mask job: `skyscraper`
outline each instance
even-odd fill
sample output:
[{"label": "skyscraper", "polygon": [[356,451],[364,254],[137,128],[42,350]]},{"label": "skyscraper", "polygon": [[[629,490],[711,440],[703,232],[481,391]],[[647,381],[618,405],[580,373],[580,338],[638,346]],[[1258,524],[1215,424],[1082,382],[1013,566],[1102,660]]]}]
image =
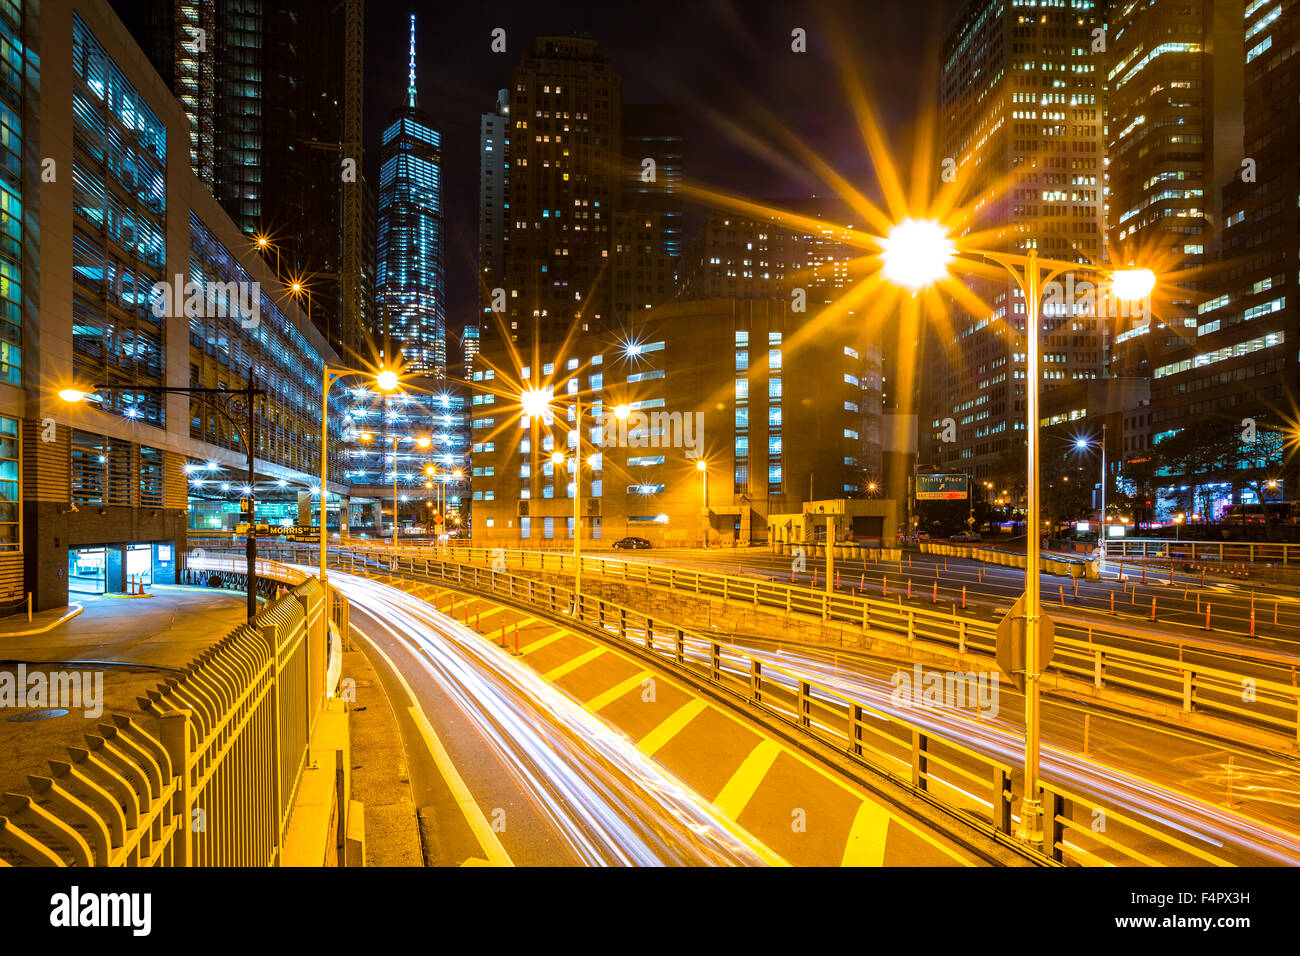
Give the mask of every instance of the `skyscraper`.
[{"label": "skyscraper", "polygon": [[683,157],[683,123],[681,106],[664,104],[624,105],[622,120],[622,196],[616,216],[612,257],[612,311],[623,327],[635,321],[635,314],[672,300],[675,293],[675,266],[683,248],[683,206],[681,188]]},{"label": "skyscraper", "polygon": [[478,353],[481,325],[492,326],[491,314],[494,300],[503,305],[506,228],[506,213],[508,209],[509,155],[509,92],[499,90],[493,112],[481,114],[480,123],[479,273],[480,277],[480,310],[474,321],[467,324],[462,334],[462,347],[467,377],[472,369],[473,356]]},{"label": "skyscraper", "polygon": [[323,6],[311,0],[200,0],[112,0],[114,8],[183,107],[189,121],[190,161],[194,174],[205,183],[246,236],[265,235],[274,243],[268,261],[285,275],[300,274],[310,277],[312,320],[333,345],[355,347],[361,337],[356,329],[344,329],[341,298],[343,200],[339,145],[345,140],[344,111],[346,4]]},{"label": "skyscraper", "polygon": [[381,316],[381,328],[390,359],[400,351],[406,370],[413,374],[440,377],[446,374],[447,355],[444,268],[444,228],[441,187],[441,137],[428,115],[417,106],[415,63],[415,16],[410,17],[408,90],[406,104],[394,110],[381,142],[378,208],[376,294]]},{"label": "skyscraper", "polygon": [[510,155],[504,284],[507,309],[483,331],[485,351],[489,338],[504,339],[532,348],[561,341],[576,326],[579,332],[605,328],[611,315],[609,262],[611,239],[620,193],[621,81],[593,40],[573,37],[540,37],[510,73]]},{"label": "skyscraper", "polygon": [[[1223,185],[1218,265],[1201,287],[1197,306],[1175,344],[1152,356],[1151,438],[1155,445],[1189,428],[1196,428],[1196,440],[1208,442],[1231,436],[1235,453],[1228,461],[1207,462],[1180,475],[1167,475],[1156,489],[1157,517],[1189,506],[1208,520],[1217,520],[1232,503],[1254,503],[1264,498],[1295,499],[1294,469],[1283,475],[1284,442],[1293,440],[1300,376],[1295,343],[1300,340],[1300,309],[1295,298],[1297,242],[1300,231],[1300,144],[1295,133],[1300,120],[1300,74],[1290,62],[1300,47],[1300,18],[1284,4],[1253,1],[1236,7],[1229,25],[1214,24],[1215,42],[1235,35],[1235,54],[1244,76],[1244,136],[1228,179],[1205,186]],[[1266,487],[1270,479],[1279,483],[1271,492]]]},{"label": "skyscraper", "polygon": [[[1179,269],[1195,269],[1213,258],[1222,229],[1220,187],[1232,177],[1242,157],[1242,0],[1206,0],[1195,6],[1172,4],[1115,4],[1110,27],[1107,112],[1109,195],[1108,233],[1113,251],[1138,255],[1168,248],[1176,257]],[[1162,354],[1183,340],[1178,330],[1195,326],[1195,301],[1170,302],[1159,322],[1149,322],[1141,315],[1117,330],[1111,371],[1120,375],[1149,375]]]},{"label": "skyscraper", "polygon": [[[1105,143],[1102,118],[1104,54],[1094,51],[1094,31],[1104,23],[1094,0],[1066,0],[1050,5],[1031,0],[970,0],[954,23],[944,47],[942,83],[942,156],[954,160],[958,184],[968,208],[977,210],[963,231],[996,230],[994,243],[1008,251],[1038,250],[1043,256],[1081,262],[1101,262]],[[939,352],[923,381],[923,431],[932,446],[921,454],[943,468],[990,475],[1010,466],[1023,442],[1025,423],[1025,303],[1019,289],[1010,281],[976,283],[975,288],[991,314],[953,313],[951,327],[934,331]],[[1105,375],[1106,340],[1100,321],[1081,304],[1069,302],[1045,308],[1043,318],[1043,390],[1068,381],[1088,381]],[[956,442],[942,441],[949,422],[956,426]],[[894,394],[900,399],[908,393],[908,383],[898,382]]]}]

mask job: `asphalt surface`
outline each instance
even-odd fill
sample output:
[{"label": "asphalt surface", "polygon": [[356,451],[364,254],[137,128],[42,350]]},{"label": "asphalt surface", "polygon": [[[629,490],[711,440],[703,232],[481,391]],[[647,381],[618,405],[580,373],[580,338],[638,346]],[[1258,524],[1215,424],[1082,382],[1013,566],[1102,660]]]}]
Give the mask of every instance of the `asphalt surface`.
[{"label": "asphalt surface", "polygon": [[414,801],[420,814],[426,861],[443,866],[481,862],[546,865],[968,865],[976,859],[939,832],[908,818],[764,732],[761,728],[700,697],[673,677],[562,626],[516,609],[424,587],[417,597],[376,581],[336,572],[329,577],[351,600],[353,630],[373,660],[403,736]]}]

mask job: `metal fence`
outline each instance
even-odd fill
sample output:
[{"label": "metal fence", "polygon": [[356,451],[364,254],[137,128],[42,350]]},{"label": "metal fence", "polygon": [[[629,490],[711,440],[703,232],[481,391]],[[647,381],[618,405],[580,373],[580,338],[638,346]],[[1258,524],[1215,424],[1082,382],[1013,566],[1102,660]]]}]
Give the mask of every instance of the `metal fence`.
[{"label": "metal fence", "polygon": [[[50,775],[29,775],[30,793],[5,793],[0,821],[0,864],[111,866],[277,866],[296,792],[306,765],[312,730],[327,696],[328,618],[347,613],[340,595],[329,609],[319,580],[264,561],[258,572],[294,587],[264,608],[250,625],[241,626],[198,657],[180,675],[161,682],[139,702],[149,722],[118,713],[85,736],[85,747],[68,747],[69,760],[49,760]],[[211,571],[223,571],[228,559],[206,558]]]},{"label": "metal fence", "polygon": [[1119,538],[1107,540],[1107,558],[1113,560],[1120,557],[1154,558],[1193,561],[1211,561],[1224,564],[1241,563],[1269,563],[1292,567],[1300,567],[1300,543],[1233,542],[1223,541],[1196,541],[1169,539],[1144,539]]},{"label": "metal fence", "polygon": [[[1136,694],[1183,711],[1256,726],[1300,744],[1300,689],[1293,657],[1263,649],[1228,652],[1190,637],[1164,639],[1100,622],[1084,626],[1056,622],[1055,654],[1046,671],[1049,677],[1088,684],[1100,695]],[[997,629],[993,622],[935,608],[910,606],[842,591],[831,592],[759,578],[726,574],[641,561],[583,557],[583,576],[644,585],[701,596],[713,597],[788,614],[801,614],[852,627],[873,640],[897,644],[897,652],[910,655],[928,643],[958,654],[994,655]],[[438,549],[404,549],[401,559],[426,563],[445,561],[454,566],[479,567],[499,573],[510,570],[571,573],[575,562],[571,554],[457,547]],[[344,567],[369,558],[392,561],[392,548],[333,551]]]},{"label": "metal fence", "polygon": [[[575,601],[572,590],[528,576],[432,558],[372,554],[360,555],[332,554],[330,566],[367,575],[404,573],[460,590],[502,597],[533,610],[570,618],[661,659],[802,730],[921,794],[980,828],[1009,837],[1013,835],[1013,807],[1023,783],[1022,772],[930,728],[863,703],[792,670],[755,657],[749,650],[694,632],[662,619],[588,594]],[[1209,846],[1201,846],[1172,826],[1163,830],[1155,818],[1147,822],[1068,792],[1049,782],[1041,787],[1049,826],[1043,852],[1057,862],[1120,866],[1135,862],[1234,865]],[[1094,823],[1100,818],[1107,822],[1100,830]]]}]

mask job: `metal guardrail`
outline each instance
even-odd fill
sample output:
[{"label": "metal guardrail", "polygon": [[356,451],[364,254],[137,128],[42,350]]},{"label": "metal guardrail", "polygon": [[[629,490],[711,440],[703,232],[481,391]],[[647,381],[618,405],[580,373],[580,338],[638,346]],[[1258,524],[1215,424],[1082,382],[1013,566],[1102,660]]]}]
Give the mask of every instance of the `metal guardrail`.
[{"label": "metal guardrail", "polygon": [[[85,736],[86,747],[68,747],[69,760],[49,760],[50,776],[28,775],[31,793],[4,793],[0,830],[0,863],[97,866],[273,866],[278,864],[294,798],[308,758],[308,743],[326,696],[327,616],[346,604],[327,609],[319,580],[265,561],[258,572],[295,585],[292,591],[263,608],[251,625],[242,625],[202,654],[177,677],[166,679],[140,700],[141,710],[160,721],[157,736],[126,715],[116,714]],[[230,559],[204,558],[209,571],[223,571],[240,563]]]},{"label": "metal guardrail", "polygon": [[[330,566],[369,576],[375,571],[395,575],[402,572],[456,589],[503,597],[530,608],[547,610],[553,617],[569,617],[687,671],[691,675],[799,728],[878,772],[931,797],[938,804],[978,826],[1011,838],[1017,775],[1023,784],[1019,770],[920,724],[860,702],[789,669],[755,657],[747,650],[688,630],[663,619],[587,594],[575,603],[572,590],[528,576],[432,558],[368,554],[361,556],[333,553]],[[1232,866],[1231,862],[1177,834],[1070,793],[1044,781],[1041,795],[1051,803],[1052,838],[1043,851],[1055,861],[1106,865],[1167,862]],[[1109,822],[1099,832],[1092,822],[1101,817]],[[1070,814],[1079,814],[1091,823],[1079,825]],[[1152,853],[1164,854],[1170,860],[1156,861]]]},{"label": "metal guardrail", "polygon": [[[1180,647],[1097,624],[1086,628],[1086,639],[1066,636],[1067,627],[1058,625],[1054,656],[1046,673],[1091,684],[1097,691],[1135,692],[1175,706],[1187,713],[1200,712],[1235,721],[1247,720],[1285,736],[1300,747],[1300,693],[1294,668],[1290,672],[1292,683],[1184,659]],[[877,640],[897,642],[900,652],[910,655],[921,641],[963,654],[995,655],[996,642],[994,623],[923,607],[909,607],[859,595],[827,592],[753,577],[742,577],[639,561],[583,557],[583,573],[703,596],[719,597],[756,607],[815,616],[826,622],[853,625]],[[572,572],[573,556],[542,552],[458,548],[405,549],[416,560],[444,560],[507,571],[512,565],[521,570]],[[1263,653],[1256,660],[1243,653],[1242,660],[1276,673],[1285,670]],[[338,555],[391,555],[391,548],[339,549]]]},{"label": "metal guardrail", "polygon": [[1208,560],[1223,564],[1240,563],[1277,563],[1285,566],[1300,567],[1300,544],[1257,542],[1208,541],[1157,539],[1116,538],[1107,540],[1107,556],[1110,561],[1121,557],[1158,558],[1197,561]]}]

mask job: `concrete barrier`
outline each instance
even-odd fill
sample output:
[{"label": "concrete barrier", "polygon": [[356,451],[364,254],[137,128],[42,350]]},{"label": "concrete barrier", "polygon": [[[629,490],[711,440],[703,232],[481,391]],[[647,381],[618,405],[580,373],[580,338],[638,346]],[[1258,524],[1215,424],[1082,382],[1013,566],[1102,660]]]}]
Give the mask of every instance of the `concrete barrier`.
[{"label": "concrete barrier", "polygon": [[[919,545],[923,553],[962,558],[1009,567],[1025,568],[1027,563],[1026,554],[995,550],[972,545],[931,543],[924,542]],[[1100,562],[1096,560],[1083,560],[1050,555],[1040,555],[1040,571],[1054,575],[1096,581],[1100,579]]]}]

